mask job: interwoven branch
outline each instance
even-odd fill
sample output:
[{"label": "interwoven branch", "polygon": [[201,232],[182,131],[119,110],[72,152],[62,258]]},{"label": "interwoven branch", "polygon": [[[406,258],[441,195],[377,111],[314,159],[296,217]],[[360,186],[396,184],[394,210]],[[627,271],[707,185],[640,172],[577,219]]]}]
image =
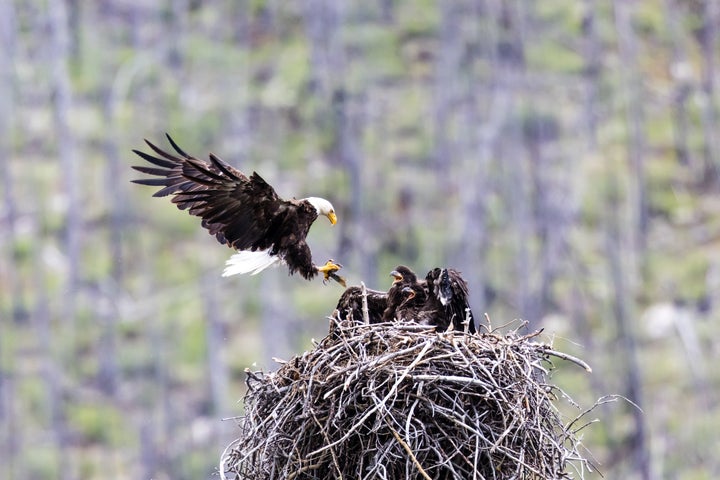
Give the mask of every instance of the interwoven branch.
[{"label": "interwoven branch", "polygon": [[433,329],[409,323],[364,325],[332,322],[330,333],[310,351],[283,364],[277,371],[268,374],[248,373],[248,393],[245,399],[246,414],[240,422],[242,434],[224,453],[220,472],[225,479],[311,479],[315,478],[376,479],[420,478],[447,479],[534,479],[581,478],[591,464],[579,453],[580,444],[572,423],[564,424],[555,404],[557,388],[547,382],[546,359],[552,355],[588,368],[582,360],[554,351],[547,345],[531,341],[532,336],[485,334],[435,333]]}]

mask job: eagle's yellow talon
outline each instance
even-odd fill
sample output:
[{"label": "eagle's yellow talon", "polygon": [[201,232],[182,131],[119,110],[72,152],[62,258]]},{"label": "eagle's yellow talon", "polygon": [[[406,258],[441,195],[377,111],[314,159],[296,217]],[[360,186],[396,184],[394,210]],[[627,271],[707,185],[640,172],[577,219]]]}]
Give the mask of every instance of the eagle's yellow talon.
[{"label": "eagle's yellow talon", "polygon": [[316,267],[319,272],[323,273],[323,284],[328,284],[326,283],[331,279],[346,287],[345,279],[335,273],[342,268],[342,264],[336,263],[331,259],[326,262],[324,266]]},{"label": "eagle's yellow talon", "polygon": [[325,279],[328,279],[330,273],[335,272],[342,268],[342,265],[334,263],[332,259],[326,262],[326,264],[320,267],[317,267],[317,270],[325,275]]}]

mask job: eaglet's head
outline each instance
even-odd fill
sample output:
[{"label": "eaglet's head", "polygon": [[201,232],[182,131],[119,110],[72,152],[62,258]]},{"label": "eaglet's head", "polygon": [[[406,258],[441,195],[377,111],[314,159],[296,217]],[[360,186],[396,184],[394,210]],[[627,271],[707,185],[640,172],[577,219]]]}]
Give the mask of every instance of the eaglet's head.
[{"label": "eaglet's head", "polygon": [[337,217],[334,208],[331,203],[327,200],[323,198],[317,197],[309,197],[305,199],[317,210],[318,215],[322,215],[326,216],[333,225],[337,223]]},{"label": "eaglet's head", "polygon": [[402,282],[405,283],[416,283],[417,279],[416,275],[410,268],[403,265],[398,265],[394,270],[390,272],[390,276],[394,277],[393,284]]}]

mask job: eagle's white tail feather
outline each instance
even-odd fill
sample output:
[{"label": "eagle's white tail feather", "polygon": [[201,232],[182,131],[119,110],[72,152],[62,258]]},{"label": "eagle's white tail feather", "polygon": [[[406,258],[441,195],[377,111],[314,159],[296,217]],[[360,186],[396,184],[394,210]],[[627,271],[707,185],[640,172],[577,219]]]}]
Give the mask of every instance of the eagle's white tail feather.
[{"label": "eagle's white tail feather", "polygon": [[255,275],[274,264],[280,261],[280,257],[269,255],[269,249],[261,251],[240,251],[231,256],[226,262],[225,268],[222,274],[223,277],[239,274],[248,274]]}]

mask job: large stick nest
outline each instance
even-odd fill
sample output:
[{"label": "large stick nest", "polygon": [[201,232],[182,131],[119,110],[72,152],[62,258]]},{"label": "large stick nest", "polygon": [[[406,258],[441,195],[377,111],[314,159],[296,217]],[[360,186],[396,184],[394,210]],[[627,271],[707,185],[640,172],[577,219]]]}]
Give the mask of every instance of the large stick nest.
[{"label": "large stick nest", "polygon": [[242,436],[227,448],[220,465],[223,479],[315,479],[319,478],[372,479],[426,478],[439,479],[538,479],[581,478],[589,464],[579,452],[580,443],[572,429],[574,421],[565,425],[554,403],[560,391],[548,382],[549,356],[560,357],[590,369],[580,360],[555,351],[529,336],[488,334],[472,335],[455,332],[435,333],[433,329],[410,323],[364,325],[332,322],[330,334],[308,352],[285,363],[276,371],[268,374],[248,372],[245,416],[240,421]]}]

